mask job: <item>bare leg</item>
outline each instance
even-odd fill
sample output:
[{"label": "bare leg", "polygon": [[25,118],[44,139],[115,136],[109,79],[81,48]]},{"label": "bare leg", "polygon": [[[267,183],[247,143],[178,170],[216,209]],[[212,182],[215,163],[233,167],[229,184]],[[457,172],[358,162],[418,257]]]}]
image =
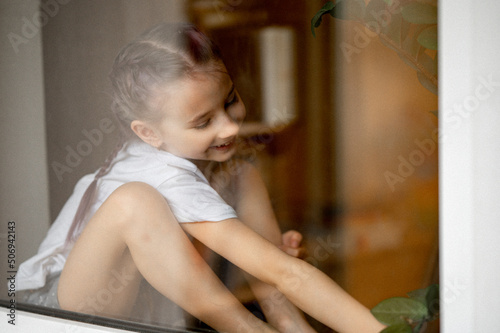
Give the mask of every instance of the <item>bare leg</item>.
[{"label": "bare leg", "polygon": [[69,256],[60,279],[58,295],[62,309],[120,317],[127,316],[131,310],[135,299],[140,281],[144,277],[154,288],[193,315],[218,330],[231,332],[274,331],[264,323],[253,319],[251,315],[224,286],[201,257],[177,222],[165,200],[156,190],[144,184],[138,183],[129,183],[116,190],[90,220],[76,243]]},{"label": "bare leg", "polygon": [[221,222],[213,223],[182,224],[184,229],[207,246],[233,263],[262,281],[274,287],[295,305],[328,326],[339,332],[350,332],[354,333],[367,332],[379,332],[385,327],[376,320],[369,310],[354,299],[325,274],[306,262],[288,255],[278,249],[276,245],[266,240],[240,221],[235,219],[229,219]]}]

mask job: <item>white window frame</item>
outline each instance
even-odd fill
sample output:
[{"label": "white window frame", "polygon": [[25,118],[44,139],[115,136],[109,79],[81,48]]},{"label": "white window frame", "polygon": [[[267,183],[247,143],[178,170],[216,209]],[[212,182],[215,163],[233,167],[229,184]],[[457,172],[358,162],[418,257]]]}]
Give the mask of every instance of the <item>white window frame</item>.
[{"label": "white window frame", "polygon": [[500,328],[500,289],[497,284],[500,279],[500,264],[497,257],[500,252],[500,205],[497,200],[500,195],[500,155],[497,146],[500,141],[500,89],[494,82],[500,82],[500,65],[498,60],[500,53],[500,22],[497,17],[500,12],[500,2],[492,0],[477,1],[467,0],[440,0],[439,13],[439,48],[440,56],[439,71],[440,168],[440,240],[441,332],[497,332]]}]

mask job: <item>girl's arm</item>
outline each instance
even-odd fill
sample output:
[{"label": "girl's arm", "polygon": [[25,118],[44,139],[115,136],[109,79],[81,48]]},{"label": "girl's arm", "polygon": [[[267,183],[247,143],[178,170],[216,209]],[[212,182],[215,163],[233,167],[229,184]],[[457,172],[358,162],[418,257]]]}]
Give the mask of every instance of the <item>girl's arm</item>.
[{"label": "girl's arm", "polygon": [[340,332],[378,332],[384,328],[371,314],[369,310],[356,301],[327,276],[319,270],[302,260],[289,256],[235,218],[219,222],[185,223],[181,225],[189,234],[198,239],[210,248],[255,277],[276,288],[282,293],[293,303],[313,317],[328,326]]},{"label": "girl's arm", "polygon": [[[236,181],[236,209],[239,219],[246,225],[263,237],[275,245],[283,250],[283,238],[269,199],[268,193],[264,183],[258,171],[253,165],[243,162],[240,166]],[[247,279],[253,292],[259,303],[268,321],[279,330],[283,332],[293,331],[308,332],[314,332],[305,319],[302,313],[279,291],[275,288],[247,274]]]},{"label": "girl's arm", "polygon": [[[202,242],[210,248],[258,279],[275,288],[293,303],[313,317],[330,327],[340,332],[378,332],[384,328],[371,314],[369,310],[363,306],[343,290],[325,274],[303,261],[285,254],[276,246],[280,241],[279,232],[267,196],[260,185],[247,185],[241,183],[238,211],[248,223],[253,224],[254,221],[262,221],[251,228],[235,218],[219,222],[182,223],[182,227],[190,234]],[[259,183],[253,170],[249,169],[247,175],[251,176],[249,183]],[[278,293],[274,304],[287,301],[280,298]],[[266,294],[270,290],[266,290],[261,294]]]}]

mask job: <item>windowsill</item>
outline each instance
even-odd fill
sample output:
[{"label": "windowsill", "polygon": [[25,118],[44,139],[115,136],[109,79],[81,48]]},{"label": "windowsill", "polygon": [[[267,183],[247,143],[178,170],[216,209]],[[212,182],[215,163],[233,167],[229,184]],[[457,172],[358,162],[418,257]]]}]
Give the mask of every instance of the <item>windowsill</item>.
[{"label": "windowsill", "polygon": [[[178,332],[214,332],[206,330],[188,330],[181,328],[175,328],[161,327],[128,321],[88,315],[84,314],[32,305],[20,303],[16,303],[15,313],[15,324],[16,332],[63,332],[67,333],[78,332],[122,332],[126,331],[152,333],[165,332],[177,333]],[[0,331],[7,332],[12,330],[13,325],[9,323],[10,317],[9,302],[4,300],[0,300],[0,316],[2,319],[0,322]]]}]

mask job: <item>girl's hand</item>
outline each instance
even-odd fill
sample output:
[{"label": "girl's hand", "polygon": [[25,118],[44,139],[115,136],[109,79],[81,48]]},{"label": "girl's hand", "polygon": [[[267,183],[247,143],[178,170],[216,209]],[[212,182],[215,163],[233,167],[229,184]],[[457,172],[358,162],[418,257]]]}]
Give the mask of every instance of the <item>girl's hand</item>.
[{"label": "girl's hand", "polygon": [[303,237],[301,233],[294,230],[290,230],[282,234],[282,245],[279,246],[281,250],[290,255],[301,259],[305,257],[306,251],[305,247],[302,243]]}]

